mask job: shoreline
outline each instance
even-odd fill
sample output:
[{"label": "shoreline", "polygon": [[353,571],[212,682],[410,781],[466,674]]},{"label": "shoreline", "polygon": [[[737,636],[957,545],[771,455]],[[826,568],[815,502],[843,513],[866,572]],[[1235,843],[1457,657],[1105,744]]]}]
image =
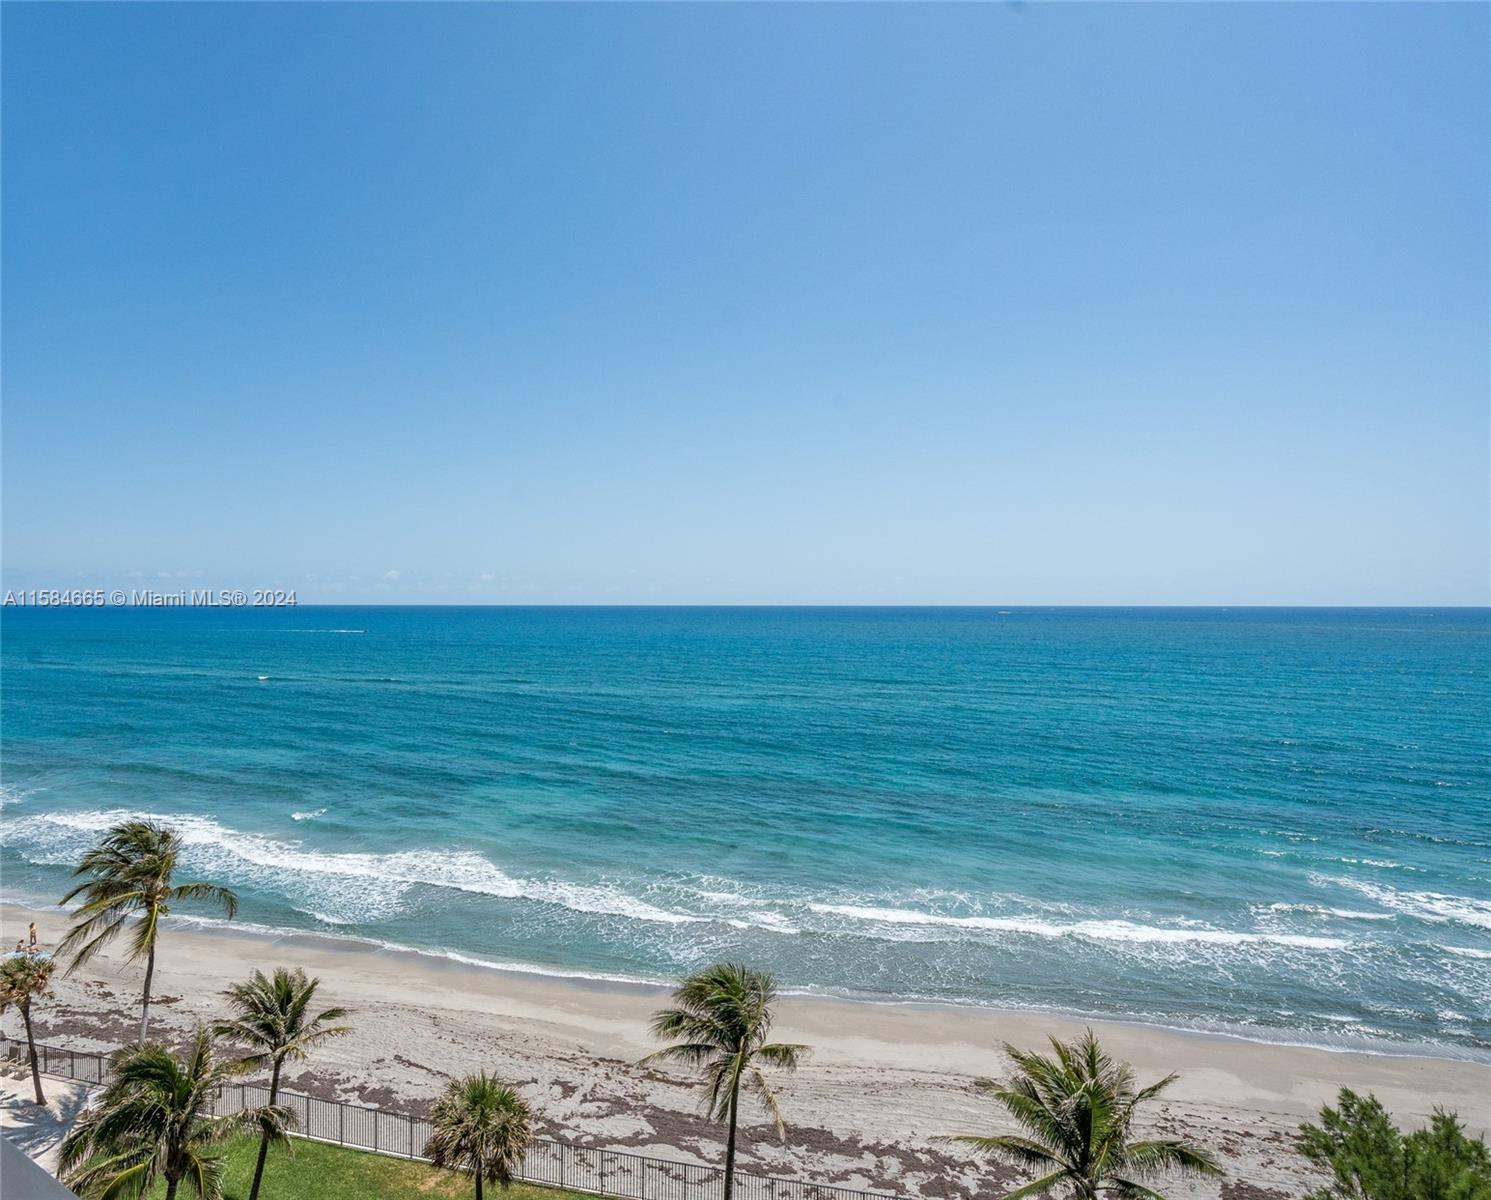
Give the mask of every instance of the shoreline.
[{"label": "shoreline", "polygon": [[[1310,1040],[1307,1032],[1290,1039],[1288,1029],[1185,1026],[1133,1015],[1100,1014],[1068,1009],[989,1005],[954,1000],[781,987],[779,994],[787,1000],[919,1012],[933,1019],[943,1013],[956,1020],[959,1014],[976,1014],[990,1019],[1020,1022],[1047,1020],[1062,1024],[1148,1031],[1179,1038],[1213,1040],[1318,1053],[1461,1063],[1491,1068],[1491,1050],[1432,1042],[1396,1043],[1378,1039],[1344,1037],[1338,1044]],[[660,998],[673,986],[666,980],[520,963],[495,962],[449,949],[430,949],[351,934],[280,928],[219,918],[180,915],[167,918],[166,927],[177,933],[240,938],[342,953],[414,958],[436,971],[446,969],[471,970],[538,984],[546,982],[593,992]],[[0,895],[0,907],[61,916],[67,912],[58,904]]]},{"label": "shoreline", "polygon": [[[1292,1150],[1293,1133],[1343,1086],[1376,1094],[1403,1125],[1422,1125],[1437,1104],[1458,1111],[1474,1134],[1486,1131],[1491,1066],[1457,1059],[1302,1048],[1139,1024],[957,1006],[869,1002],[821,996],[783,995],[775,1035],[813,1047],[800,1071],[776,1079],[790,1133],[782,1143],[754,1109],[743,1124],[741,1169],[930,1197],[974,1197],[1014,1178],[932,1140],[940,1134],[1005,1127],[997,1108],[971,1086],[976,1078],[1007,1075],[1002,1043],[1031,1047],[1093,1027],[1113,1055],[1131,1061],[1142,1083],[1177,1070],[1181,1077],[1150,1116],[1155,1131],[1208,1144],[1222,1157],[1231,1178],[1283,1200],[1316,1183],[1310,1168]],[[638,1061],[655,1048],[646,1023],[668,994],[665,987],[517,973],[335,938],[175,926],[162,939],[151,1029],[171,1041],[221,1014],[221,991],[256,968],[299,966],[320,979],[324,1002],[351,1008],[351,1034],[331,1042],[284,1083],[294,1090],[412,1113],[421,1112],[450,1078],[480,1067],[494,1069],[530,1096],[544,1137],[692,1162],[711,1162],[719,1155],[720,1127],[699,1115],[699,1088],[690,1074]],[[135,1036],[141,975],[115,946],[87,967],[55,981],[56,997],[37,1008],[37,1038],[87,1049],[114,1048]],[[0,900],[0,937],[16,938],[35,919],[44,947],[57,945],[65,916]],[[1185,1180],[1167,1190],[1176,1197],[1262,1200],[1219,1191],[1215,1182]]]}]

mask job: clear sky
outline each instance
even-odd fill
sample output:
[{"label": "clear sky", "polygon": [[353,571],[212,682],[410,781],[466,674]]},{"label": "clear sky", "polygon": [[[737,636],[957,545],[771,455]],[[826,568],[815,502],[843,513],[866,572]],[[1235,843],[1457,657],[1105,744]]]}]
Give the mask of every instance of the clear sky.
[{"label": "clear sky", "polygon": [[1488,395],[1488,6],[1481,4],[924,6],[4,5],[3,546],[6,585],[292,586],[303,601],[1486,604],[1491,597]]}]

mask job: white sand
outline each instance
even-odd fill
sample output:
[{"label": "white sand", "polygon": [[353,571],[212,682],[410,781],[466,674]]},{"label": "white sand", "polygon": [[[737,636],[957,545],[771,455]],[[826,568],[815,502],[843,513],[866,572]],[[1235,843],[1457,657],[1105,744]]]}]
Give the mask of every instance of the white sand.
[{"label": "white sand", "polygon": [[[353,1008],[354,1033],[325,1047],[288,1086],[413,1112],[454,1074],[485,1066],[523,1086],[550,1137],[695,1161],[717,1159],[720,1129],[698,1117],[698,1090],[684,1072],[637,1065],[654,1048],[645,1023],[667,994],[649,987],[588,983],[506,972],[316,937],[173,929],[164,938],[152,1012],[162,1036],[178,1035],[221,1012],[221,990],[256,967],[301,966],[321,978],[324,1001]],[[927,1005],[893,1005],[788,996],[781,1004],[777,1035],[814,1048],[806,1067],[778,1081],[789,1135],[780,1143],[757,1113],[742,1145],[742,1168],[935,1196],[985,1193],[1008,1176],[929,1140],[938,1133],[1008,1129],[995,1107],[971,1088],[975,1077],[1004,1075],[1003,1041],[1034,1047],[1048,1035],[1071,1036],[1086,1023],[1049,1015]],[[1174,1069],[1182,1076],[1154,1113],[1154,1128],[1188,1136],[1217,1152],[1229,1171],[1227,1184],[1177,1183],[1166,1194],[1247,1200],[1259,1189],[1295,1196],[1311,1183],[1310,1173],[1288,1145],[1295,1128],[1343,1085],[1375,1093],[1405,1125],[1423,1122],[1436,1104],[1456,1110],[1479,1133],[1491,1124],[1491,1066],[1454,1060],[1327,1051],[1184,1033],[1135,1024],[1092,1022],[1111,1051],[1133,1063],[1143,1082]],[[78,1047],[111,1047],[130,1039],[137,1025],[140,972],[115,952],[64,980],[37,1014],[40,1036]],[[36,918],[45,944],[55,944],[64,928],[62,914],[0,906],[0,944],[10,943]]]}]

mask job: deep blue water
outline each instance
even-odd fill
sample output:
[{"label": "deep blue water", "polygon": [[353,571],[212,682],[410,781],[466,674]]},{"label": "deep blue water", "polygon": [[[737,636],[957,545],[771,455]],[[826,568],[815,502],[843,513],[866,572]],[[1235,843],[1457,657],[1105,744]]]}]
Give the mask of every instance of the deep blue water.
[{"label": "deep blue water", "polygon": [[1491,1046],[1491,629],[1486,610],[1271,610],[463,609],[303,608],[295,610],[7,611],[3,614],[3,892],[8,899],[54,900],[88,839],[127,812],[167,815],[188,837],[190,869],[240,890],[243,922],[366,938],[492,962],[598,975],[661,978],[727,954],[774,967],[789,987],[1061,1009],[1334,1044],[1438,1045],[1484,1058]]}]

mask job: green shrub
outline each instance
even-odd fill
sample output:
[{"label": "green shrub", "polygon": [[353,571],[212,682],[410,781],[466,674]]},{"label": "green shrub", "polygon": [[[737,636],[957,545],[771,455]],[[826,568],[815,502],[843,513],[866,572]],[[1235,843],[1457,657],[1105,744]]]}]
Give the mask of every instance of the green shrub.
[{"label": "green shrub", "polygon": [[1305,1200],[1491,1200],[1491,1154],[1483,1139],[1470,1139],[1455,1114],[1437,1108],[1428,1127],[1404,1136],[1374,1096],[1361,1097],[1344,1087],[1337,1096],[1337,1108],[1322,1107],[1319,1125],[1304,1123],[1295,1144],[1307,1159],[1332,1173],[1332,1183],[1308,1195]]}]

